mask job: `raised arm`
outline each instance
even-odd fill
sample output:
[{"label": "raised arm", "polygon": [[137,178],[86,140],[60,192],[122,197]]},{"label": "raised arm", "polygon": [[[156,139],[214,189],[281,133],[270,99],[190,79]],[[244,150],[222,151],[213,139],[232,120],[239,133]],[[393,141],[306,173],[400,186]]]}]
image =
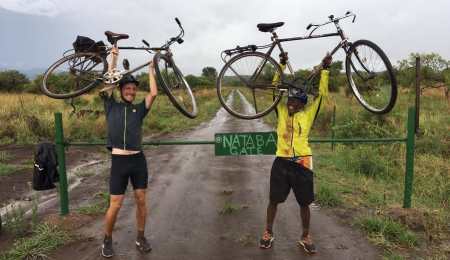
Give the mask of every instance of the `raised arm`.
[{"label": "raised arm", "polygon": [[155,76],[154,65],[152,61],[149,66],[149,73],[148,71],[149,77],[149,93],[145,98],[145,105],[147,109],[150,109],[158,93],[156,79],[155,81]]}]

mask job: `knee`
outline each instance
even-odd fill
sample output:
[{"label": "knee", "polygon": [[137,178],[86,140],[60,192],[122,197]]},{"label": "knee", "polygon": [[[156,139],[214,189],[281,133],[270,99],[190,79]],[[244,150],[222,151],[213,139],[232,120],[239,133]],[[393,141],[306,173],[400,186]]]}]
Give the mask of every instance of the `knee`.
[{"label": "knee", "polygon": [[120,200],[111,199],[110,202],[109,210],[110,209],[116,211],[117,211],[121,208],[122,204],[122,201]]},{"label": "knee", "polygon": [[145,196],[137,196],[136,199],[136,203],[138,208],[144,208],[146,207],[146,203]]}]

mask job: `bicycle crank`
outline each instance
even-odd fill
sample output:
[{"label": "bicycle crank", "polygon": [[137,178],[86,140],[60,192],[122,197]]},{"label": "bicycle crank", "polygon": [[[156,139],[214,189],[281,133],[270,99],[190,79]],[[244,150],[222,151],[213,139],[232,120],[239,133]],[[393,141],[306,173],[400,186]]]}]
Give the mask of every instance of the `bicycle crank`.
[{"label": "bicycle crank", "polygon": [[113,69],[112,71],[109,71],[104,74],[103,78],[103,82],[106,84],[114,84],[118,82],[123,76],[121,72],[117,69]]}]

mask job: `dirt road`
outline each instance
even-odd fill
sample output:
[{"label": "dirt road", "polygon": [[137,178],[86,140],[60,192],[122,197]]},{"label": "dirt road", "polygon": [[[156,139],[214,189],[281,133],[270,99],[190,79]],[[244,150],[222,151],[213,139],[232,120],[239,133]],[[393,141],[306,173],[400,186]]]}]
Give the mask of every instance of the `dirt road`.
[{"label": "dirt road", "polygon": [[[312,234],[320,253],[310,257],[295,246],[301,231],[298,207],[292,194],[284,205],[280,205],[274,229],[276,239],[273,249],[263,251],[256,246],[264,228],[266,207],[268,200],[269,174],[274,156],[215,157],[213,145],[201,146],[169,146],[154,148],[145,151],[152,179],[149,188],[148,198],[149,204],[149,218],[146,233],[152,244],[153,250],[149,255],[141,255],[134,247],[135,231],[135,209],[130,185],[128,189],[127,198],[120,213],[113,237],[116,256],[112,259],[366,259],[378,259],[381,253],[368,243],[361,233],[339,223],[325,211],[315,207],[312,213]],[[212,140],[215,132],[250,131],[263,131],[270,130],[260,121],[246,121],[233,118],[222,109],[212,121],[178,138],[193,140]],[[81,230],[84,235],[94,238],[67,246],[57,251],[52,257],[56,259],[74,259],[78,260],[101,259],[100,248],[103,231],[103,219],[100,218]],[[231,214],[220,214],[221,209],[231,209]]]}]

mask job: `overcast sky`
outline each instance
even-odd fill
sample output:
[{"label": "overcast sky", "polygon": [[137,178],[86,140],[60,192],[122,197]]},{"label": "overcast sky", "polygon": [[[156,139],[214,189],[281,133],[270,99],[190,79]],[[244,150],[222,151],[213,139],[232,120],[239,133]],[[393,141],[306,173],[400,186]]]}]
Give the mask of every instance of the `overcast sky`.
[{"label": "overcast sky", "polygon": [[[70,48],[77,35],[82,35],[106,42],[103,32],[109,30],[130,35],[130,39],[121,41],[119,45],[142,46],[141,39],[145,39],[153,46],[160,46],[166,39],[177,34],[178,29],[173,17],[179,17],[185,29],[185,43],[173,45],[174,58],[184,74],[200,74],[203,67],[213,66],[220,70],[222,63],[220,56],[221,50],[239,45],[270,43],[269,34],[260,32],[256,28],[256,23],[284,21],[285,25],[276,31],[282,37],[301,36],[306,33],[305,27],[311,22],[316,23],[324,22],[329,14],[342,15],[349,9],[358,15],[356,21],[353,25],[349,19],[341,22],[342,27],[351,40],[364,39],[372,40],[383,49],[394,64],[400,59],[406,58],[410,52],[436,52],[450,60],[450,0],[423,1],[419,0],[401,1],[384,0],[372,1],[350,0],[343,1],[265,0],[170,0],[162,1],[140,0],[0,0],[0,68],[13,68],[23,70],[45,68],[62,55],[63,51]],[[338,37],[287,43],[285,47],[295,68],[306,68],[317,64],[326,51],[331,50],[338,42]],[[151,58],[147,53],[122,52],[124,56],[129,58],[132,66]],[[321,32],[332,32],[336,29],[332,26],[324,28]],[[343,59],[341,54],[334,59]]]}]

